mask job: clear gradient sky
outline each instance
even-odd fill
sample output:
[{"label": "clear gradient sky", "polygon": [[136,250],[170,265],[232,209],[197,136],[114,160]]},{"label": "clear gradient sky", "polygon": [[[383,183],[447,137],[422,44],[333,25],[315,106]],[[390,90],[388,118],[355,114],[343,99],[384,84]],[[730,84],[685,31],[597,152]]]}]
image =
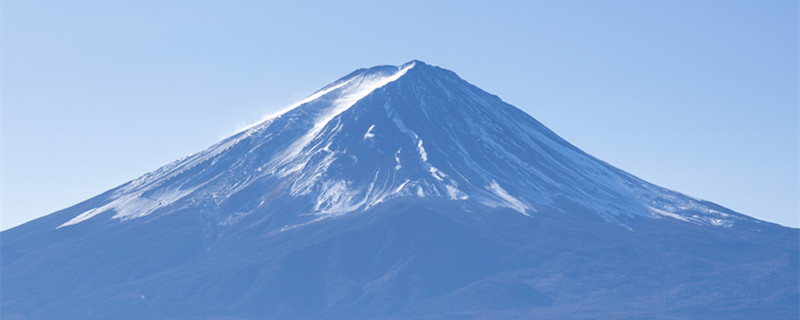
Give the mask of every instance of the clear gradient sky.
[{"label": "clear gradient sky", "polygon": [[798,180],[798,1],[475,1],[349,1],[336,4],[299,1],[237,1],[46,1],[6,0],[2,2],[2,168],[0,175],[0,228],[5,229],[77,203],[181,157],[200,150],[266,114],[286,106],[359,67],[403,63],[416,58],[454,71],[467,80],[524,110],[572,143],[593,155],[653,183],[717,203],[757,218],[797,228],[800,202]]}]

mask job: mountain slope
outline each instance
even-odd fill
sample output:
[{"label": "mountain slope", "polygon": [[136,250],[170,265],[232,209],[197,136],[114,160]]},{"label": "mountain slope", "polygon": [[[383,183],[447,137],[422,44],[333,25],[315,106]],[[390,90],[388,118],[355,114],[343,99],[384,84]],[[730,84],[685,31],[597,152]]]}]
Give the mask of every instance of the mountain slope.
[{"label": "mountain slope", "polygon": [[176,318],[217,317],[266,318],[513,317],[574,318],[619,317],[710,318],[761,317],[766,309],[776,318],[797,317],[798,282],[798,231],[759,221],[720,206],[652,185],[593,157],[566,142],[529,115],[440,68],[413,61],[398,67],[384,66],[358,70],[338,80],[288,109],[208,148],[74,206],[2,233],[2,313],[4,317],[52,318],[69,314],[81,318]]}]

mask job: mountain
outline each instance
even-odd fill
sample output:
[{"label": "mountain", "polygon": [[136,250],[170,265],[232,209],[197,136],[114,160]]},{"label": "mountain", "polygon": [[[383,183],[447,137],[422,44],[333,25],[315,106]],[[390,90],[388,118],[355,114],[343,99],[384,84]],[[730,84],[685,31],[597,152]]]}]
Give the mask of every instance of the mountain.
[{"label": "mountain", "polygon": [[754,219],[726,208],[648,183],[579,150],[519,109],[459,78],[455,73],[416,60],[399,66],[381,66],[358,70],[326,86],[299,103],[216,144],[74,206],[2,232],[2,319],[188,319],[372,319],[405,318],[678,319],[798,319],[799,279],[798,230]]}]

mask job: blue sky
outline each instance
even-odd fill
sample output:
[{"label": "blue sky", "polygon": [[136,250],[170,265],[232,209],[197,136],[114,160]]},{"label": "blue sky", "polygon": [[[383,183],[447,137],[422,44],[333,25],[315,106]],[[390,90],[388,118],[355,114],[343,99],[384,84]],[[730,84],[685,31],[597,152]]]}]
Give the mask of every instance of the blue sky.
[{"label": "blue sky", "polygon": [[798,8],[797,1],[501,1],[468,3],[463,1],[350,1],[334,4],[299,1],[287,3],[246,2],[146,1],[8,1],[2,2],[2,154],[0,228],[5,229],[74,204],[181,157],[204,148],[245,125],[298,100],[357,68],[419,59],[457,72],[461,77],[523,109],[569,141],[593,155],[651,182],[720,204],[757,218],[798,227]]}]

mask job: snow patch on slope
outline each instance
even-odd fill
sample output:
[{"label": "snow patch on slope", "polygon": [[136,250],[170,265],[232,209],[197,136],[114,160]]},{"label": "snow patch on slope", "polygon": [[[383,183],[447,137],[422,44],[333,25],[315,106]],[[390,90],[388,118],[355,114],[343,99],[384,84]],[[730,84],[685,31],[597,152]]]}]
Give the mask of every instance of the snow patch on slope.
[{"label": "snow patch on slope", "polygon": [[192,193],[195,189],[187,190],[171,190],[159,192],[153,195],[147,196],[140,194],[130,194],[116,199],[102,206],[84,212],[59,226],[58,228],[76,224],[91,218],[98,214],[114,210],[115,214],[112,218],[124,220],[145,216],[158,209],[166,206]]},{"label": "snow patch on slope", "polygon": [[374,124],[370,126],[365,134],[364,133],[363,140],[368,140],[366,139],[372,138],[375,136],[372,132],[373,128],[374,130],[375,125]]},{"label": "snow patch on slope", "polygon": [[451,200],[466,200],[470,197],[466,194],[460,190],[455,186],[451,185],[445,185],[449,197],[450,197]]},{"label": "snow patch on slope", "polygon": [[418,139],[417,147],[419,152],[421,161],[423,162],[427,162],[428,160],[428,156],[426,151],[423,145],[423,141],[422,139]]},{"label": "snow patch on slope", "polygon": [[394,168],[396,169],[394,170],[399,170],[403,167],[402,166],[399,155],[402,149],[398,149],[395,154],[394,157],[396,164]]},{"label": "snow patch on slope", "polygon": [[512,196],[495,181],[492,181],[490,185],[486,187],[493,192],[497,196],[504,201],[505,206],[514,209],[527,216],[530,215],[525,211],[528,210],[535,211],[516,198]]}]

